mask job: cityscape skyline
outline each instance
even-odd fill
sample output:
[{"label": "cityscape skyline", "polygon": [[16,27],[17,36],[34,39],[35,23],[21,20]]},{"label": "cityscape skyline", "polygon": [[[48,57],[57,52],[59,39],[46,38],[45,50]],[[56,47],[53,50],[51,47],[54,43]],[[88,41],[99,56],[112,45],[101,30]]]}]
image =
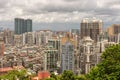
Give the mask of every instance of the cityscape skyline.
[{"label": "cityscape skyline", "polygon": [[58,1],[53,0],[49,1],[50,0],[34,0],[36,1],[30,0],[24,0],[20,2],[21,1],[15,0],[17,1],[11,0],[6,0],[2,1],[2,0],[0,2],[1,3],[0,12],[0,18],[1,16],[0,23],[0,27],[6,28],[10,28],[10,29],[14,30],[14,18],[18,17],[19,18],[29,18],[33,20],[33,30],[42,29],[48,29],[63,30],[67,30],[73,28],[79,28],[79,25],[82,19],[88,17],[88,18],[92,17],[96,17],[102,19],[104,23],[104,28],[105,28],[113,24],[118,24],[119,22],[120,15],[119,14],[119,7],[120,1],[116,0],[105,0],[107,1],[101,0],[92,0],[92,2],[92,4],[89,4],[91,1],[87,0],[73,0],[75,1],[69,0],[56,0]]},{"label": "cityscape skyline", "polygon": [[120,1],[116,0],[58,0],[20,0],[22,1],[16,0],[3,0],[5,1],[0,0],[0,80],[82,80],[110,80],[114,79],[116,80],[120,80],[120,49],[120,13],[119,15],[120,9]]}]

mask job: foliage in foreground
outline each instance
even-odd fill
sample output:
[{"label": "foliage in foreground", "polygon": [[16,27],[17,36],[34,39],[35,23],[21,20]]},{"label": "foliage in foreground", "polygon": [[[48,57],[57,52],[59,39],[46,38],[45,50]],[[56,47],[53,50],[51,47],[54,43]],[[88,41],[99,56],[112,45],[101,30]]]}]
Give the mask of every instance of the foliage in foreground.
[{"label": "foliage in foreground", "polygon": [[25,70],[13,70],[5,74],[0,76],[0,80],[3,80],[1,79],[6,80],[17,80],[15,79],[24,80],[29,80],[29,77],[25,74],[27,74],[27,71]]},{"label": "foliage in foreground", "polygon": [[52,73],[50,78],[46,79],[47,80],[86,80],[85,76],[83,75],[79,75],[81,76],[73,75],[75,74],[71,71],[67,70],[65,70],[62,74],[57,76],[53,73]]}]

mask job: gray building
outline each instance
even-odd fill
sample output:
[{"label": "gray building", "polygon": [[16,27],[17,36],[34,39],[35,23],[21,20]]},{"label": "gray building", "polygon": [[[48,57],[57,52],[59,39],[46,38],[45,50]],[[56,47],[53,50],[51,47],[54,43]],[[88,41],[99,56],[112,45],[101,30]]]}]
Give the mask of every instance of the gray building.
[{"label": "gray building", "polygon": [[15,34],[22,34],[23,33],[24,23],[24,19],[19,18],[15,18]]},{"label": "gray building", "polygon": [[65,70],[70,70],[74,72],[74,48],[73,44],[69,41],[68,41],[63,45],[62,46],[62,54],[61,58],[62,56],[61,62],[61,66],[62,72]]},{"label": "gray building", "polygon": [[14,20],[15,24],[15,34],[21,34],[27,32],[32,32],[32,20],[28,19],[27,20],[19,18],[15,18],[15,22]]}]

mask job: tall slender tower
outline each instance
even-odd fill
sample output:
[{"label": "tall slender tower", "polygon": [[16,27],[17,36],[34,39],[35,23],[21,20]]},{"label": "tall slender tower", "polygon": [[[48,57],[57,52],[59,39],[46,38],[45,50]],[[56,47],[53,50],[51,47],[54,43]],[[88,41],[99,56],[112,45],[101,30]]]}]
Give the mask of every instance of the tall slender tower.
[{"label": "tall slender tower", "polygon": [[61,62],[62,72],[65,70],[70,70],[74,72],[74,48],[73,44],[69,41],[68,41],[63,45],[62,46],[62,54],[61,59],[62,57]]},{"label": "tall slender tower", "polygon": [[3,56],[4,54],[4,43],[3,38],[0,38],[0,56]]},{"label": "tall slender tower", "polygon": [[2,69],[3,67],[3,62],[4,50],[4,42],[3,38],[0,38],[0,60],[1,64],[0,65]]}]

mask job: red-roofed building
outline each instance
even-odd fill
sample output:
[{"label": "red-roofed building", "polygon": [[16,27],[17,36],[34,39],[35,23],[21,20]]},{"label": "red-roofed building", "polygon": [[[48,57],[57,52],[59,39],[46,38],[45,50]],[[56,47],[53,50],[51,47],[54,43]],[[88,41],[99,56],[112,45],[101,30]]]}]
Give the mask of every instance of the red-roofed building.
[{"label": "red-roofed building", "polygon": [[31,79],[34,80],[43,80],[50,77],[50,73],[46,71],[40,71],[39,73],[38,71],[38,76]]},{"label": "red-roofed building", "polygon": [[12,67],[0,68],[0,75],[3,74],[7,73],[8,72],[13,70],[24,69],[24,67],[22,66],[14,66]]},{"label": "red-roofed building", "polygon": [[0,68],[0,75],[8,72],[14,69],[10,67],[6,67],[8,68]]},{"label": "red-roofed building", "polygon": [[43,72],[38,72],[38,77],[41,79],[49,78],[50,77],[50,73],[46,71],[41,71]]}]

